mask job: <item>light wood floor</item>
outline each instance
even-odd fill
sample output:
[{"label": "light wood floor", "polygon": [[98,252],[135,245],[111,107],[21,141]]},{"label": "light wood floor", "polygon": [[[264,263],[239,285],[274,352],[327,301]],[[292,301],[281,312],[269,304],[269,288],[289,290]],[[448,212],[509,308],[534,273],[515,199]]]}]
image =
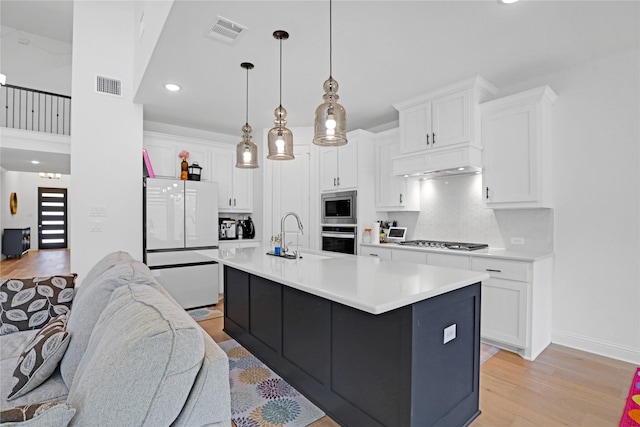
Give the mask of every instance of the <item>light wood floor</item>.
[{"label": "light wood floor", "polygon": [[[500,351],[480,367],[480,407],[482,414],[472,423],[472,427],[550,427],[561,426],[584,427],[618,427],[636,366],[631,364],[558,345],[552,344],[533,362],[525,361],[517,355],[506,351]],[[5,260],[0,262],[0,277],[27,277],[69,272],[68,251],[64,250],[30,251],[19,260]],[[218,343],[231,338],[223,332],[223,317],[199,323]],[[334,427],[339,425],[327,416],[310,426],[315,427]]]}]

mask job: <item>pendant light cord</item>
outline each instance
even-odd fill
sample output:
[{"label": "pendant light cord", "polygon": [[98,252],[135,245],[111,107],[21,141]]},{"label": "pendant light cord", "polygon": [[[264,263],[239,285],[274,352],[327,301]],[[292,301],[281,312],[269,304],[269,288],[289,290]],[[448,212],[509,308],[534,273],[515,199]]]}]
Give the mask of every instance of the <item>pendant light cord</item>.
[{"label": "pendant light cord", "polygon": [[280,82],[279,80],[280,88],[280,104],[279,102],[280,107],[279,107],[281,111],[282,105],[282,36],[280,39],[280,71],[279,76]]},{"label": "pendant light cord", "polygon": [[330,75],[330,79],[332,79],[332,0],[329,1],[330,5],[330,23],[329,21],[330,27]]},{"label": "pendant light cord", "polygon": [[246,85],[246,122],[248,125],[248,103],[249,97],[248,99],[249,85],[249,81],[248,76],[249,72],[249,68],[247,66]]}]

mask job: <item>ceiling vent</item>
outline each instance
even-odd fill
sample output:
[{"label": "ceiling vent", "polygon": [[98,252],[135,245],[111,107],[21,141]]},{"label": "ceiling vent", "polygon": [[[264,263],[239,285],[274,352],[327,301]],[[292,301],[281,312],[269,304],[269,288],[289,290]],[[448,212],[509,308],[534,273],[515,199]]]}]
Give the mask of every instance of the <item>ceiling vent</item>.
[{"label": "ceiling vent", "polygon": [[123,96],[121,91],[122,85],[120,80],[113,79],[101,76],[96,76],[96,92],[101,93],[118,96]]},{"label": "ceiling vent", "polygon": [[231,44],[236,41],[239,37],[247,31],[247,28],[228,19],[223,17],[217,16],[217,22],[212,26],[208,27],[205,31],[205,36],[213,39],[222,41],[226,43]]}]

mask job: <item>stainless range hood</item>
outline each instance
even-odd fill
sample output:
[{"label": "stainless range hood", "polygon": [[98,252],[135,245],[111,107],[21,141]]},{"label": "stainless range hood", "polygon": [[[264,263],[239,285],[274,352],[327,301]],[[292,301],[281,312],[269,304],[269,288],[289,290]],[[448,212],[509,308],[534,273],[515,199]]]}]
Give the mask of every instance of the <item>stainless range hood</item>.
[{"label": "stainless range hood", "polygon": [[406,174],[403,176],[407,177],[414,176],[418,176],[426,179],[439,178],[454,176],[466,175],[473,174],[479,174],[483,169],[476,167],[469,166],[471,167],[463,167],[447,169],[427,172],[423,172],[418,174],[414,174],[410,175]]}]

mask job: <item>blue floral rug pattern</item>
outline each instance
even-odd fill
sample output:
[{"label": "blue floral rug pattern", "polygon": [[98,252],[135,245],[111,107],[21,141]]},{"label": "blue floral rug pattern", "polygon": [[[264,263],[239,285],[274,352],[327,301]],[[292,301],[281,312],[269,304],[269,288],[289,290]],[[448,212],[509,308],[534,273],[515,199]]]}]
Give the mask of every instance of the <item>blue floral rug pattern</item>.
[{"label": "blue floral rug pattern", "polygon": [[230,367],[231,403],[232,419],[237,427],[305,427],[323,417],[324,413],[285,381],[266,366],[234,340],[228,340],[217,344],[228,354]]}]

